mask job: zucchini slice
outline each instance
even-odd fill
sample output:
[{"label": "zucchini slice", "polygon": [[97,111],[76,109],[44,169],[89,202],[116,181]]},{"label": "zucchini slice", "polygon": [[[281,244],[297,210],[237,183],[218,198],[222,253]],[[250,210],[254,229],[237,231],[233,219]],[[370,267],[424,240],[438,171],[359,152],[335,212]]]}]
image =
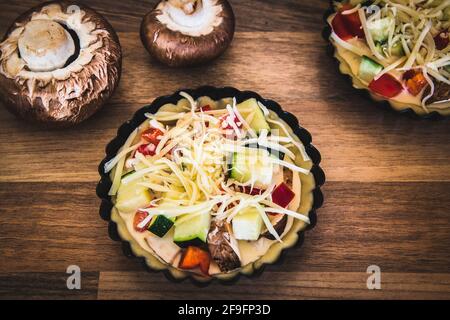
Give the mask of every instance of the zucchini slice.
[{"label": "zucchini slice", "polygon": [[272,157],[268,151],[264,149],[246,148],[245,152],[234,153],[233,156],[231,171],[230,177],[238,181],[243,183],[251,181],[256,187],[265,188],[271,184],[274,170],[274,165],[270,158]]},{"label": "zucchini slice", "polygon": [[210,227],[211,218],[209,212],[208,213],[204,213],[183,222],[175,225],[174,237],[174,241],[178,246],[182,247],[195,246],[202,247],[206,245],[207,236],[209,231]]},{"label": "zucchini slice", "polygon": [[376,19],[367,23],[367,27],[374,41],[377,42],[384,43],[388,39],[389,33],[390,28],[395,25],[395,20],[391,17],[387,17],[380,19]]},{"label": "zucchini slice", "polygon": [[383,70],[383,66],[371,59],[366,56],[362,56],[361,62],[359,68],[358,76],[363,80],[369,83],[372,81],[375,76]]},{"label": "zucchini slice", "polygon": [[261,130],[265,129],[270,131],[270,127],[265,118],[264,114],[258,104],[256,98],[252,98],[244,101],[236,105],[236,107],[241,115],[245,120],[252,113],[254,114],[251,121],[250,121],[249,125],[258,135]]},{"label": "zucchini slice", "polygon": [[148,228],[149,231],[161,238],[170,230],[174,223],[175,219],[176,218],[167,218],[166,216],[162,215],[156,215],[158,216],[153,217],[150,224]]},{"label": "zucchini slice", "polygon": [[255,207],[251,207],[245,208],[234,217],[232,221],[232,227],[235,238],[239,240],[258,240],[262,230],[264,223],[261,216]]},{"label": "zucchini slice", "polygon": [[121,212],[127,213],[130,212],[134,212],[138,209],[146,207],[151,203],[152,197],[147,187],[145,187],[138,184],[143,180],[138,179],[133,181],[132,181],[127,184],[121,183],[117,193],[117,197],[115,207]]}]

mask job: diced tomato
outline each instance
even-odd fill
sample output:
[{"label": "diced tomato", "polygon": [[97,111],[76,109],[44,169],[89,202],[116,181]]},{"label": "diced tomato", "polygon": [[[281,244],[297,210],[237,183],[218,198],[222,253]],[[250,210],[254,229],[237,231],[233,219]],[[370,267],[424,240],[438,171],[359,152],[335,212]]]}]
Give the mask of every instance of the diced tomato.
[{"label": "diced tomato", "polygon": [[445,30],[439,32],[434,38],[435,45],[437,50],[442,50],[448,46],[449,42],[449,32]]},{"label": "diced tomato", "polygon": [[209,253],[202,249],[193,246],[189,246],[183,253],[179,264],[179,268],[186,269],[193,269],[199,267],[202,273],[206,275],[209,275],[210,257]]},{"label": "diced tomato", "polygon": [[396,97],[403,89],[402,85],[396,78],[391,75],[386,73],[377,79],[372,80],[369,85],[369,89],[373,92],[388,98]]},{"label": "diced tomato", "polygon": [[332,23],[332,28],[334,32],[337,36],[343,40],[349,40],[349,39],[353,38],[353,36],[347,28],[345,24],[344,19],[342,14],[338,12],[333,19],[331,25]]},{"label": "diced tomato", "polygon": [[200,107],[200,111],[205,112],[210,111],[213,109],[208,105],[204,105],[206,106]]},{"label": "diced tomato", "polygon": [[154,128],[149,128],[142,133],[141,136],[144,141],[148,142],[148,144],[143,144],[138,147],[137,151],[145,156],[150,155],[148,156],[153,156],[155,153],[156,148],[160,142],[161,138],[164,134],[160,129]]},{"label": "diced tomato", "polygon": [[346,40],[354,37],[363,38],[365,37],[361,22],[357,11],[350,14],[342,14],[342,12],[352,9],[352,6],[346,3],[336,14],[332,21],[332,26],[333,30],[341,39]]},{"label": "diced tomato", "polygon": [[252,188],[248,186],[245,186],[241,187],[242,192],[251,195],[260,195],[265,191],[258,188]]},{"label": "diced tomato", "polygon": [[227,114],[219,118],[220,121],[219,124],[224,133],[224,135],[229,137],[230,138],[234,139],[236,138],[236,134],[234,129],[231,123],[235,124],[237,128],[241,129],[243,125],[235,115],[231,115]]},{"label": "diced tomato", "polygon": [[[350,14],[342,14],[343,16],[348,29],[354,35],[360,38],[364,38],[365,36],[361,21],[360,20],[358,12],[354,12]],[[342,7],[341,12],[352,9],[352,5],[347,4]]]},{"label": "diced tomato", "polygon": [[403,80],[405,80],[406,85],[408,92],[415,96],[417,96],[428,84],[423,74],[420,70],[410,69],[403,74]]},{"label": "diced tomato", "polygon": [[286,208],[295,196],[295,193],[290,189],[288,185],[283,182],[275,188],[272,193],[272,202],[284,208]]},{"label": "diced tomato", "polygon": [[[200,107],[199,111],[200,110],[202,112],[206,112],[212,110],[212,108],[208,105],[207,105]],[[205,126],[208,127],[209,127],[209,120],[207,119],[205,119]]]},{"label": "diced tomato", "polygon": [[138,227],[138,226],[148,215],[148,213],[141,211],[137,211],[135,214],[133,222],[134,229],[138,232],[142,232],[146,231],[150,222],[150,220],[145,226],[141,227]]},{"label": "diced tomato", "polygon": [[242,128],[243,125],[235,115],[231,115],[227,114],[219,118],[220,122],[220,124],[222,128],[222,129],[226,130],[229,129],[233,129],[233,126],[229,123],[232,121],[238,128]]},{"label": "diced tomato", "polygon": [[142,138],[149,143],[151,143],[155,145],[156,147],[159,143],[161,138],[159,138],[165,134],[159,129],[155,128],[150,128],[146,130],[141,134],[141,136]]},{"label": "diced tomato", "polygon": [[137,153],[138,152],[145,156],[151,156],[155,155],[156,145],[152,144],[154,143],[150,143],[148,144],[144,144],[140,145],[137,149]]}]

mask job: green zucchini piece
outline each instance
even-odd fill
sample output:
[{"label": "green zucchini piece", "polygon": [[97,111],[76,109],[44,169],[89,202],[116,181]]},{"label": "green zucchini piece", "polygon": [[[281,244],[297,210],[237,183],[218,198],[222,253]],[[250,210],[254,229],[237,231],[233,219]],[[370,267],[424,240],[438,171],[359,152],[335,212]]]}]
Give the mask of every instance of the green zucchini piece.
[{"label": "green zucchini piece", "polygon": [[121,178],[122,179],[134,173],[135,171],[136,170],[132,170],[122,175]]},{"label": "green zucchini piece", "polygon": [[173,240],[178,246],[182,247],[195,246],[202,247],[206,245],[207,236],[210,228],[211,219],[209,211],[208,213],[203,213],[181,223],[175,225],[174,237]]},{"label": "green zucchini piece", "polygon": [[256,187],[264,188],[270,185],[272,181],[274,166],[270,158],[272,157],[268,151],[264,149],[246,148],[245,152],[234,153],[233,156],[231,171],[230,177],[240,182],[244,183],[249,181],[253,181]]},{"label": "green zucchini piece", "polygon": [[253,207],[247,207],[241,211],[233,218],[232,223],[232,227],[235,238],[239,240],[257,240],[261,233],[264,224],[261,216],[257,209]]},{"label": "green zucchini piece", "polygon": [[265,129],[270,131],[270,127],[267,122],[264,115],[255,98],[251,98],[244,101],[236,105],[236,107],[241,115],[245,119],[252,113],[254,112],[254,115],[249,125],[258,135],[261,130]]},{"label": "green zucchini piece", "polygon": [[362,56],[361,62],[359,68],[358,76],[363,80],[369,83],[372,81],[375,76],[383,70],[383,66],[371,59],[366,56]]},{"label": "green zucchini piece", "polygon": [[167,218],[166,216],[162,215],[156,215],[158,216],[153,217],[149,226],[148,225],[148,230],[159,237],[163,237],[171,228],[174,224],[175,218]]},{"label": "green zucchini piece", "polygon": [[139,185],[140,182],[142,182],[142,179],[139,179],[132,181],[127,184],[121,183],[117,193],[117,197],[115,207],[121,212],[127,213],[128,212],[134,212],[138,209],[146,207],[151,203],[152,197],[147,187]]},{"label": "green zucchini piece", "polygon": [[444,10],[444,13],[443,18],[446,20],[450,20],[450,7],[446,7]]},{"label": "green zucchini piece", "polygon": [[388,39],[389,33],[390,28],[395,24],[394,19],[391,17],[387,17],[380,19],[376,19],[367,23],[367,27],[372,37],[374,42],[378,42],[383,43]]},{"label": "green zucchini piece", "polygon": [[281,160],[283,160],[285,155],[283,152],[260,145],[256,143],[252,143],[254,144],[248,144],[244,145],[245,147],[250,148],[266,150],[273,156]]},{"label": "green zucchini piece", "polygon": [[[400,41],[398,41],[392,45],[390,55],[400,57],[405,55],[403,48],[403,47]],[[384,56],[388,56],[388,52],[387,43],[381,44],[383,43],[376,42],[375,45],[377,51]]]},{"label": "green zucchini piece", "polygon": [[391,49],[391,53],[392,55],[400,57],[405,55],[403,48],[403,47],[400,41],[394,43]]},{"label": "green zucchini piece", "polygon": [[375,42],[375,47],[377,52],[378,51],[381,55],[386,56],[386,45],[379,42]]}]

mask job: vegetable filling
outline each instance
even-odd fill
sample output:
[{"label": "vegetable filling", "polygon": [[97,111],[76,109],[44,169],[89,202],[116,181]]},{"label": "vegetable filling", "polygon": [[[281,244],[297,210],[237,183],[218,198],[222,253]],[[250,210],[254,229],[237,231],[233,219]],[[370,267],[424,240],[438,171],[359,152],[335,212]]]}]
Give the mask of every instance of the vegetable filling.
[{"label": "vegetable filling", "polygon": [[[115,201],[115,207],[123,218],[132,221],[129,229],[136,238],[145,238],[151,252],[164,262],[180,269],[206,276],[233,271],[260,257],[275,243],[283,241],[283,237],[292,225],[293,219],[309,224],[308,216],[300,210],[302,204],[301,185],[302,178],[310,175],[311,162],[301,142],[260,102],[255,99],[249,99],[239,103],[234,98],[208,104],[194,99],[186,93],[180,92],[183,99],[175,107],[176,111],[163,107],[155,114],[146,114],[147,120],[130,135],[115,157],[105,164],[105,172],[110,172],[113,183],[109,192]],[[249,260],[242,248],[252,244],[258,254]]]},{"label": "vegetable filling", "polygon": [[337,12],[327,20],[332,28],[331,40],[337,49],[336,54],[349,65],[354,78],[374,94],[399,103],[414,105],[427,112],[431,109],[435,110],[450,108],[448,91],[450,93],[450,57],[449,52],[450,0],[411,1],[401,0],[381,0],[371,1],[348,0],[334,3]]}]

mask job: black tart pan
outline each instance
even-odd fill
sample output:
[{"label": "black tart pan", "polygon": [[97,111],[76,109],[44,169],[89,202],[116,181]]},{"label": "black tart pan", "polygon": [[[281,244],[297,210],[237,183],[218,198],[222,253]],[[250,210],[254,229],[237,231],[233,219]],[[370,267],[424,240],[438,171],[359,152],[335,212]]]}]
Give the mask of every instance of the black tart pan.
[{"label": "black tart pan", "polygon": [[[235,97],[238,103],[250,98],[254,98],[261,102],[269,109],[273,111],[283,120],[287,123],[304,145],[307,153],[310,157],[313,164],[311,169],[315,182],[312,192],[313,198],[312,208],[309,213],[309,217],[311,222],[304,230],[299,231],[297,240],[294,246],[300,246],[304,239],[304,231],[312,229],[315,225],[317,221],[316,210],[322,206],[323,202],[323,195],[320,188],[325,182],[325,174],[319,165],[321,160],[321,156],[319,152],[311,143],[312,139],[310,134],[307,130],[300,126],[296,117],[292,114],[282,110],[279,104],[274,101],[264,99],[256,93],[251,91],[240,91],[231,87],[217,88],[209,86],[205,86],[195,89],[180,90],[171,95],[163,96],[156,99],[150,104],[145,106],[138,110],[130,120],[122,124],[117,132],[117,136],[109,142],[105,149],[106,155],[99,165],[98,170],[101,178],[97,186],[96,192],[99,198],[102,200],[99,212],[102,219],[108,221],[108,231],[109,235],[112,240],[121,242],[123,251],[126,256],[139,259],[147,270],[154,272],[156,271],[148,266],[144,257],[137,256],[132,252],[130,242],[122,239],[119,234],[117,225],[111,218],[111,212],[113,208],[113,202],[108,192],[112,184],[109,174],[104,173],[104,164],[116,155],[117,152],[132,131],[142,123],[146,118],[144,113],[156,113],[161,106],[170,103],[176,104],[182,97],[178,94],[182,91],[186,92],[196,99],[202,96],[207,96],[214,100],[219,100],[223,98]],[[204,286],[212,282],[213,279],[225,284],[234,283],[241,276],[241,272],[229,279],[224,280],[211,277],[200,280],[196,277],[190,275],[182,279],[175,278],[168,269],[161,270],[168,279],[177,282],[182,281],[188,277],[194,284]],[[253,270],[251,274],[244,276],[251,277],[258,276],[264,270],[265,263],[258,268]],[[282,250],[277,259],[270,264],[278,264],[282,259],[284,250]]]}]

